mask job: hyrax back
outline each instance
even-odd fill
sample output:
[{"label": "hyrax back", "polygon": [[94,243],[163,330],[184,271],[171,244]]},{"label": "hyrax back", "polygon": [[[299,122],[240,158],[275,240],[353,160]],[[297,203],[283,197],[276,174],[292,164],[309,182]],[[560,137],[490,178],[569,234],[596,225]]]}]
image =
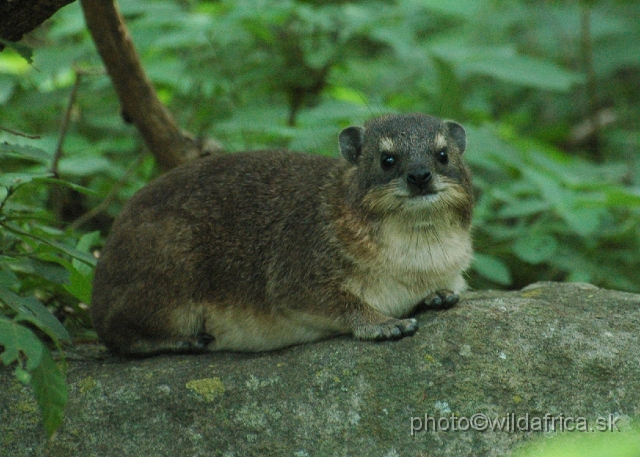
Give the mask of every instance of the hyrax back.
[{"label": "hyrax back", "polygon": [[263,351],[350,332],[360,339],[392,339],[415,333],[417,321],[406,318],[420,303],[451,307],[466,286],[461,273],[468,267],[472,253],[470,230],[473,203],[470,175],[461,158],[467,144],[462,126],[419,114],[377,117],[362,127],[349,127],[341,132],[339,141],[343,159],[279,151],[247,152],[203,158],[179,167],[146,186],[131,199],[115,222],[96,269],[91,314],[98,335],[109,348],[123,354],[142,354],[170,350],[218,350]]}]

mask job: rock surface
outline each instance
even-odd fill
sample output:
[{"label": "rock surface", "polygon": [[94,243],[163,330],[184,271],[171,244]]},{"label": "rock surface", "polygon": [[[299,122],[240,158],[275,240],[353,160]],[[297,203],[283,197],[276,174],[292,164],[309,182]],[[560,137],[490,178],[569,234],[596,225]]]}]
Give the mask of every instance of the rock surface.
[{"label": "rock surface", "polygon": [[[68,362],[69,401],[63,426],[47,445],[37,409],[29,390],[13,380],[12,369],[0,369],[0,456],[119,456],[225,456],[381,456],[506,456],[531,438],[551,434],[517,429],[526,428],[561,426],[559,417],[564,416],[566,427],[610,427],[623,429],[640,414],[640,295],[599,289],[585,284],[538,283],[517,292],[469,292],[453,310],[424,312],[418,316],[420,328],[415,336],[394,342],[370,343],[345,337],[264,354],[217,353],[201,355],[171,355],[129,360],[102,355]],[[483,426],[483,414],[489,419],[510,420],[502,431],[476,431]],[[429,431],[416,431],[425,424],[426,413]],[[441,430],[454,425],[462,430]]]}]

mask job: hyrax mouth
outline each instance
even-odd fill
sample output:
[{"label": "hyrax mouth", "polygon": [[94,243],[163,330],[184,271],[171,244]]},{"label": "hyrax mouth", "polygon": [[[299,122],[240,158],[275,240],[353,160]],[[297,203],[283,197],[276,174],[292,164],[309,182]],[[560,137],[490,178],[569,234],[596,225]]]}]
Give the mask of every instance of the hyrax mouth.
[{"label": "hyrax mouth", "polygon": [[403,197],[399,196],[404,201],[403,205],[407,208],[418,208],[430,206],[440,201],[446,192],[445,190],[427,189],[416,191],[416,192],[409,191],[408,195]]},{"label": "hyrax mouth", "polygon": [[411,199],[426,200],[434,199],[432,198],[435,197],[442,191],[431,187],[426,188],[415,190],[409,189],[409,193],[408,197]]},{"label": "hyrax mouth", "polygon": [[434,204],[444,198],[447,192],[447,187],[433,182],[428,186],[418,188],[408,185],[406,179],[398,178],[384,185],[371,190],[367,194],[362,201],[371,211],[376,212],[390,213],[409,210],[419,210]]}]

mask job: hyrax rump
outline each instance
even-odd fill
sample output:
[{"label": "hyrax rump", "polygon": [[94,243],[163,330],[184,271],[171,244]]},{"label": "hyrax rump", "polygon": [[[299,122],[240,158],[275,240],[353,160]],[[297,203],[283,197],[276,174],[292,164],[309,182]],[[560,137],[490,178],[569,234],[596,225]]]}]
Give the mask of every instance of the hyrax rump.
[{"label": "hyrax rump", "polygon": [[247,152],[201,158],[171,171],[143,188],[129,201],[114,224],[96,269],[91,314],[99,338],[114,352],[133,355],[166,351],[201,350],[265,351],[340,334],[353,334],[356,338],[368,340],[396,339],[416,332],[417,320],[407,317],[420,303],[451,307],[466,284],[462,276],[472,257],[470,230],[473,202],[470,174],[461,157],[466,145],[465,130],[457,123],[419,114],[383,116],[370,121],[363,127],[349,127],[340,132],[339,141],[343,159],[279,151]]}]

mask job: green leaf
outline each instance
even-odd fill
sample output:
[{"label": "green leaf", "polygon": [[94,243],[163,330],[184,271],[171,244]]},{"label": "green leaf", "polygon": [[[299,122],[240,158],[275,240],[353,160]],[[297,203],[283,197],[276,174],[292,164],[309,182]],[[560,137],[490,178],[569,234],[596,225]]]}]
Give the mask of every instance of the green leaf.
[{"label": "green leaf", "polygon": [[546,172],[532,168],[528,168],[521,171],[528,178],[537,186],[547,202],[549,202],[557,213],[571,228],[575,232],[584,237],[589,236],[595,232],[600,224],[603,214],[602,210],[585,208],[580,207],[577,198],[577,193],[565,188],[557,181],[555,177]]},{"label": "green leaf", "polygon": [[510,272],[506,264],[494,256],[477,253],[474,253],[473,269],[479,274],[487,279],[502,285],[508,285],[512,283],[512,280]]},{"label": "green leaf", "polygon": [[461,0],[453,1],[431,0],[422,0],[422,3],[430,10],[453,16],[470,19],[476,16],[489,6],[489,2],[481,0]]},{"label": "green leaf", "polygon": [[435,103],[437,106],[437,111],[443,116],[454,118],[461,118],[463,110],[463,89],[451,63],[443,58],[434,57],[434,64],[437,75],[438,86],[437,100]]},{"label": "green leaf", "polygon": [[14,293],[3,286],[0,286],[0,300],[11,308],[17,314],[14,319],[16,322],[23,321],[31,322],[50,336],[55,339],[62,340],[70,340],[70,336],[65,328],[45,306],[34,297],[22,297]]},{"label": "green leaf", "polygon": [[23,368],[19,365],[17,365],[14,374],[18,381],[26,385],[28,385],[31,383],[32,375],[29,371]]},{"label": "green leaf", "polygon": [[0,73],[0,105],[5,105],[9,101],[15,90],[18,85],[15,79],[8,75]]},{"label": "green leaf", "polygon": [[513,243],[513,251],[518,257],[526,262],[533,264],[539,264],[552,258],[557,251],[558,244],[554,237],[548,235],[531,233],[527,236],[519,238]]},{"label": "green leaf", "polygon": [[0,346],[4,347],[4,351],[0,355],[0,359],[6,365],[20,361],[20,354],[26,355],[26,369],[33,370],[41,363],[43,350],[44,348],[42,343],[36,336],[33,331],[20,324],[10,320],[0,314]]},{"label": "green leaf", "polygon": [[566,92],[574,85],[583,81],[583,76],[569,71],[551,62],[537,59],[526,56],[518,55],[511,57],[496,57],[492,59],[474,61],[464,64],[463,68],[469,72],[493,77],[502,81],[524,86],[548,90]]},{"label": "green leaf", "polygon": [[[80,301],[87,304],[91,302],[93,270],[89,270],[88,272],[81,272],[68,262],[66,268],[69,273],[68,283],[64,284],[63,287],[70,293]],[[78,262],[79,265],[86,266],[82,263]]]},{"label": "green leaf", "polygon": [[77,250],[78,249],[71,248],[61,243],[54,241],[49,241],[49,244],[54,247],[67,254],[75,259],[79,260],[91,266],[95,266],[97,263],[97,259],[93,256],[87,253],[82,252]]},{"label": "green leaf", "polygon": [[618,188],[614,188],[606,191],[606,202],[607,206],[627,207],[632,208],[640,208],[640,192],[635,191],[635,193],[630,190]]},{"label": "green leaf", "polygon": [[59,185],[70,188],[86,195],[95,195],[98,193],[93,190],[71,182],[63,179],[59,179],[48,177],[34,177],[33,180],[35,182],[40,182],[50,184]]},{"label": "green leaf", "polygon": [[3,173],[0,177],[0,186],[8,188],[15,188],[22,185],[26,184],[38,178],[43,178],[52,176],[51,173]]},{"label": "green leaf", "polygon": [[61,174],[82,177],[94,175],[109,172],[113,167],[110,161],[103,157],[95,155],[91,156],[87,156],[65,158],[60,161],[59,168]]},{"label": "green leaf", "polygon": [[32,371],[31,385],[33,386],[35,398],[40,408],[44,427],[49,439],[59,427],[61,425],[68,396],[67,388],[64,374],[53,359],[48,349],[44,348],[42,355],[41,362],[36,369]]},{"label": "green leaf", "polygon": [[498,216],[502,218],[513,218],[526,217],[541,213],[549,210],[551,206],[548,202],[534,198],[520,200],[513,202],[514,203],[501,208],[498,212]]},{"label": "green leaf", "polygon": [[33,52],[32,48],[17,42],[7,41],[9,40],[0,39],[0,43],[1,43],[10,48],[14,50],[24,59],[31,65],[33,64]]},{"label": "green leaf", "polygon": [[85,303],[90,303],[93,277],[93,267],[75,259],[71,262],[59,256],[42,254],[40,258],[51,262],[55,262],[55,266],[61,270],[64,274],[54,276],[50,274],[46,275],[41,274],[42,266],[38,262],[32,261],[34,271],[44,278],[55,283],[60,285],[77,299]]},{"label": "green leaf", "polygon": [[19,284],[20,281],[14,272],[10,270],[6,270],[2,269],[4,270],[0,270],[0,286],[3,286],[7,288],[10,288]]},{"label": "green leaf", "polygon": [[585,78],[580,74],[569,71],[550,61],[538,59],[517,53],[516,48],[512,46],[485,46],[469,44],[458,37],[439,42],[433,45],[431,49],[435,55],[454,64],[461,74],[477,74],[492,77],[502,81],[528,87],[566,92],[575,84],[582,82]]},{"label": "green leaf", "polygon": [[31,259],[27,258],[23,259],[22,266],[30,273],[53,283],[62,285],[68,283],[69,274],[64,267],[59,266],[57,260],[61,258],[57,252],[52,252],[50,253],[39,253],[38,258]]},{"label": "green leaf", "polygon": [[[96,231],[84,234],[79,240],[76,246],[76,250],[87,253],[87,254],[91,255],[91,248],[99,244],[100,242],[100,231]],[[93,268],[84,263],[81,262],[76,259],[72,259],[72,264],[74,268],[85,276],[93,276]]]},{"label": "green leaf", "polygon": [[0,144],[0,157],[5,156],[9,157],[13,156],[17,156],[38,162],[47,163],[51,160],[51,155],[45,151],[36,147],[12,144],[4,142]]},{"label": "green leaf", "polygon": [[358,105],[366,106],[368,105],[368,101],[365,94],[353,88],[344,86],[340,86],[336,85],[329,88],[328,91],[334,99]]},{"label": "green leaf", "polygon": [[98,260],[93,256],[87,253],[79,251],[64,244],[59,242],[34,235],[19,228],[14,225],[5,223],[3,227],[22,237],[25,241],[29,242],[32,240],[36,240],[36,241],[52,247],[62,252],[91,266],[95,266]]},{"label": "green leaf", "polygon": [[606,211],[606,210],[599,208],[570,208],[566,206],[558,206],[557,210],[573,231],[584,237],[592,236],[597,230],[601,223],[602,218]]}]

